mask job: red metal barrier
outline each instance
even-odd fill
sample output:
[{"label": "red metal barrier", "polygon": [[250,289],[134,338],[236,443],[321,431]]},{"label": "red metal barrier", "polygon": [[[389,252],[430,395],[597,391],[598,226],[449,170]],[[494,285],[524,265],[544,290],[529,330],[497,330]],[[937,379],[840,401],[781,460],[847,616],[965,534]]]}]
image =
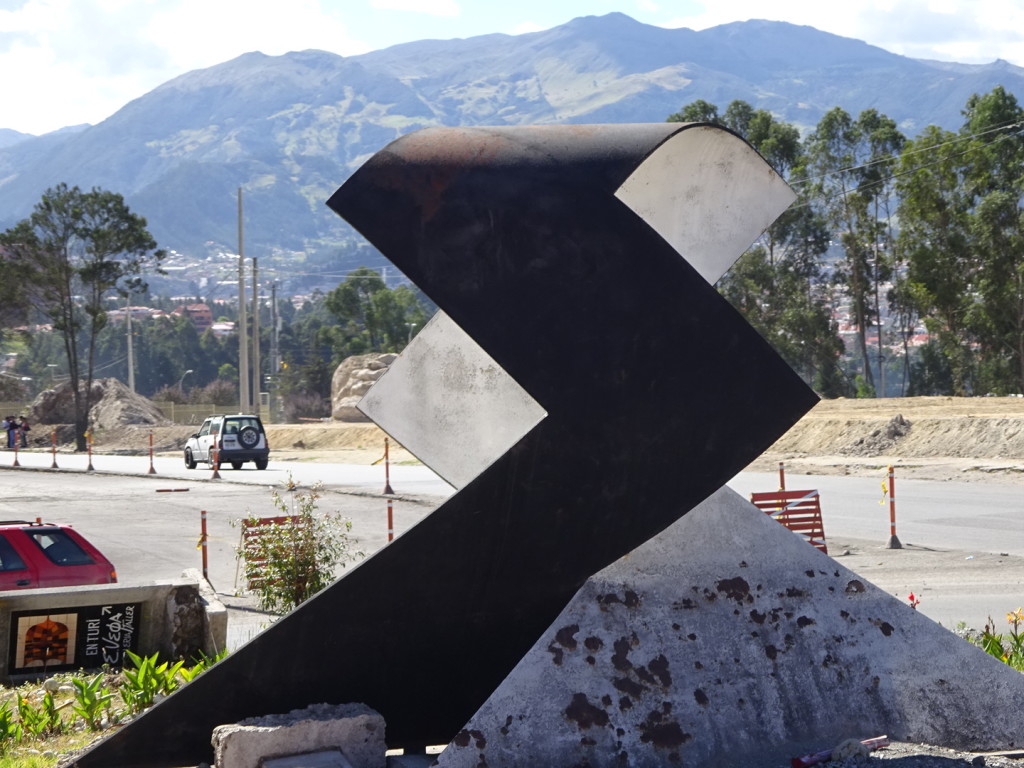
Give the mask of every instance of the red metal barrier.
[{"label": "red metal barrier", "polygon": [[818,490],[780,490],[779,491],[751,494],[751,502],[760,509],[774,518],[790,530],[802,535],[815,547],[827,554],[827,548],[824,532]]},{"label": "red metal barrier", "polygon": [[[261,559],[255,555],[255,542],[258,538],[267,534],[274,527],[285,525],[290,525],[300,530],[305,525],[301,516],[279,516],[251,519],[242,519],[241,524],[241,539],[240,550],[247,564],[259,567],[265,564],[265,560]],[[257,588],[260,584],[260,578],[248,578],[247,589],[251,590]]]}]

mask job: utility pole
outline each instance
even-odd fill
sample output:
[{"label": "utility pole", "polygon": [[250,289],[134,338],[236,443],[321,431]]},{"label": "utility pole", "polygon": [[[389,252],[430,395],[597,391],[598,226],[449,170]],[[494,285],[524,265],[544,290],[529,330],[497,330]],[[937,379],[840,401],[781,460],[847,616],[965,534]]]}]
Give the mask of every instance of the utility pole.
[{"label": "utility pole", "polygon": [[127,341],[128,388],[132,393],[136,393],[135,381],[132,320],[131,295],[129,291],[126,297],[126,317]]},{"label": "utility pole", "polygon": [[257,259],[254,255],[252,262],[253,297],[252,320],[252,344],[253,374],[252,379],[253,383],[252,394],[255,413],[259,414],[261,406],[261,367],[260,344],[260,322],[259,285]]},{"label": "utility pole", "polygon": [[270,421],[276,424],[279,406],[278,401],[279,384],[278,379],[280,368],[279,345],[279,322],[276,293],[276,281],[271,284],[271,323],[272,327],[270,352],[271,358],[271,363],[270,367],[271,373],[269,389],[270,393]]},{"label": "utility pole", "polygon": [[239,394],[240,412],[245,413],[251,412],[251,401],[249,389],[248,328],[246,308],[245,279],[244,269],[245,265],[243,219],[243,195],[242,190],[240,186],[237,193],[238,205],[238,220],[237,224],[238,232],[239,259],[238,266],[238,297],[239,301],[238,320],[239,358]]}]

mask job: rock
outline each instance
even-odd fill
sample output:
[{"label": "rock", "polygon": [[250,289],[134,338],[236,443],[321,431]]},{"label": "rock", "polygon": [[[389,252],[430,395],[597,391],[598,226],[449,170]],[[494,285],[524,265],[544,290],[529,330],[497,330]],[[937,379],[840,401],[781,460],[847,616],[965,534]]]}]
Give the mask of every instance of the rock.
[{"label": "rock", "polygon": [[217,768],[256,768],[272,759],[313,752],[340,751],[354,768],[385,768],[385,724],[380,714],[363,704],[348,704],[338,705],[314,704],[304,709],[294,710],[286,715],[272,715],[244,720],[236,724],[218,726],[214,730],[212,740]]},{"label": "rock", "polygon": [[352,356],[344,360],[337,368],[332,379],[332,419],[348,422],[370,422],[369,418],[359,411],[356,406],[363,396],[370,388],[386,371],[391,364],[398,356],[393,353],[372,353],[363,355]]}]

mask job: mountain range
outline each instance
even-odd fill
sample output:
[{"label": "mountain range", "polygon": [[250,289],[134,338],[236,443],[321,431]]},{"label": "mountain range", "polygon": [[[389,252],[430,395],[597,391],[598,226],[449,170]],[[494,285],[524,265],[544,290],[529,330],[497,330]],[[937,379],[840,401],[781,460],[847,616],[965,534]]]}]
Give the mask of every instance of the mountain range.
[{"label": "mountain range", "polygon": [[855,40],[784,22],[747,20],[698,31],[648,26],[620,13],[578,18],[550,30],[512,36],[496,34],[453,40],[422,40],[347,58],[315,49],[271,57],[254,51],[219,65],[181,75],[131,102],[99,125],[70,127],[38,138],[0,128],[0,229],[27,215],[44,190],[62,181],[85,188],[99,187],[123,194],[134,212],[144,215],[160,246],[197,257],[215,249],[236,249],[236,189],[244,189],[246,255],[289,260],[292,269],[333,270],[381,260],[323,202],[369,156],[403,133],[427,126],[563,123],[658,122],[699,98],[723,107],[739,98],[807,131],[834,105],[853,114],[872,107],[894,119],[911,138],[929,123],[958,130],[968,96],[1002,85],[1010,92],[1024,94],[1024,69],[1002,62],[970,65],[910,59]]}]

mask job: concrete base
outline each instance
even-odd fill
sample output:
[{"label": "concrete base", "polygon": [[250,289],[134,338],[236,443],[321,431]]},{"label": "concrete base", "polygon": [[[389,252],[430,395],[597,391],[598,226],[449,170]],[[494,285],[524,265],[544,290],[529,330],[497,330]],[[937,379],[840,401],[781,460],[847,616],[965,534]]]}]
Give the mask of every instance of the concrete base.
[{"label": "concrete base", "polygon": [[664,532],[591,578],[555,622],[439,757],[439,767],[570,765],[589,766],[776,765],[798,755],[829,748],[850,737],[860,739],[886,734],[892,738],[974,750],[1004,749],[1024,744],[1024,677],[839,565],[725,487]]},{"label": "concrete base", "polygon": [[275,759],[296,757],[318,753],[316,757],[309,756],[308,760],[330,759],[330,751],[341,752],[347,764],[354,768],[385,768],[385,725],[382,716],[364,704],[346,704],[334,706],[321,704],[294,711],[286,715],[275,715],[245,720],[236,724],[219,726],[214,729],[212,740],[217,768],[263,768],[272,764]]}]

